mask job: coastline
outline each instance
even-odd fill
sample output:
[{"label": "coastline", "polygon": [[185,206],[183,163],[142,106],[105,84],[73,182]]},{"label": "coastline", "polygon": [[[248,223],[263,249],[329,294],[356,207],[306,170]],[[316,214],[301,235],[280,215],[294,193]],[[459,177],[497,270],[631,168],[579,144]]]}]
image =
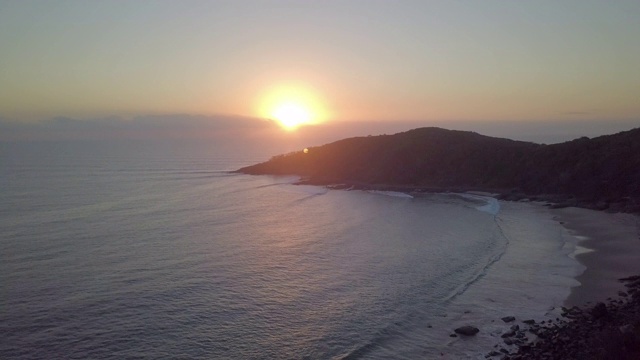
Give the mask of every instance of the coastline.
[{"label": "coastline", "polygon": [[[438,194],[463,197],[472,200],[477,197],[488,197],[498,200],[505,211],[496,218],[506,237],[521,242],[518,246],[510,245],[504,259],[491,267],[492,271],[484,276],[477,285],[468,290],[451,304],[446,325],[434,323],[434,329],[448,328],[452,330],[470,324],[479,328],[480,332],[476,336],[458,338],[439,331],[435,334],[428,330],[431,347],[443,356],[454,355],[469,358],[503,356],[510,359],[540,359],[548,357],[531,354],[532,349],[547,347],[562,352],[565,347],[582,349],[588,352],[601,349],[600,345],[586,344],[584,339],[590,336],[590,341],[608,341],[608,334],[601,334],[604,325],[616,335],[618,330],[636,324],[640,335],[640,285],[636,284],[632,287],[618,280],[640,273],[640,215],[622,212],[606,212],[602,209],[594,210],[594,204],[586,202],[569,205],[551,197],[512,197],[499,190],[477,191],[473,189],[442,189],[408,186],[372,185],[356,183],[322,184],[301,180],[293,184],[320,186],[335,190],[353,190],[402,193],[417,198]],[[548,241],[555,241],[558,256],[536,257],[537,247],[549,245]],[[510,275],[521,272],[524,288],[499,289],[500,284],[510,284]],[[593,312],[604,305],[612,315],[601,318],[594,318]],[[522,257],[534,261],[528,267],[521,264]],[[516,320],[513,326],[503,319],[513,316]],[[479,305],[473,299],[486,299],[490,301]],[[629,319],[637,314],[638,321],[630,325]],[[496,295],[503,290],[508,291],[504,299]],[[611,323],[604,324],[605,319],[613,319]],[[640,344],[640,337],[632,342]],[[612,206],[606,211],[617,211]]]},{"label": "coastline", "polygon": [[[569,273],[558,268],[550,274],[555,285],[565,289],[565,295],[558,294],[555,303],[546,289],[526,294],[527,299],[539,301],[529,308],[502,315],[492,314],[497,320],[504,316],[514,315],[516,325],[506,324],[507,320],[483,324],[467,314],[452,323],[455,327],[471,324],[481,329],[476,340],[494,340],[494,348],[484,356],[490,358],[501,356],[506,359],[585,358],[584,354],[593,354],[603,351],[614,356],[608,358],[637,358],[640,340],[640,278],[632,275],[640,273],[640,216],[626,213],[612,213],[573,207],[558,209],[534,202],[501,202],[505,212],[499,217],[506,236],[516,236],[525,242],[510,248],[511,258],[515,252],[526,250],[528,258],[535,255],[535,247],[558,235],[564,238],[562,253],[584,269],[578,272],[564,283],[560,280]],[[539,276],[545,276],[541,270],[557,266],[551,259],[541,259],[539,271],[529,270],[530,278],[522,277],[530,285],[547,283]],[[523,271],[507,256],[489,276],[493,277],[506,272],[505,265],[513,271]],[[547,311],[537,307],[550,300],[556,304]],[[526,242],[537,239],[543,242],[532,242],[528,250]],[[519,223],[515,228],[509,228],[509,222]],[[484,315],[492,313],[491,309],[483,309]],[[630,357],[615,357],[619,354],[631,354]],[[521,226],[531,221],[530,228]],[[468,292],[479,292],[476,287]],[[579,354],[575,358],[568,354]],[[471,350],[467,357],[473,357]],[[511,289],[517,293],[521,289]],[[620,280],[627,277],[626,283]]]},{"label": "coastline", "polygon": [[[635,214],[640,216],[640,206],[630,197],[611,199],[606,201],[580,198],[565,194],[528,194],[509,188],[494,188],[467,186],[430,186],[371,183],[345,180],[337,181],[305,177],[301,177],[294,185],[306,185],[321,186],[335,190],[364,190],[401,192],[416,196],[437,193],[479,194],[483,196],[490,196],[502,201],[515,202],[529,202],[547,206],[551,209],[575,208],[588,209],[599,212]],[[250,174],[236,169],[236,172]]]},{"label": "coastline", "polygon": [[571,292],[565,303],[566,307],[583,306],[592,303],[604,301],[608,298],[614,298],[618,296],[618,292],[624,290],[624,285],[617,280],[640,272],[640,216],[624,213],[610,213],[580,208],[570,207],[559,209],[550,209],[552,215],[566,230],[569,236],[577,237],[578,250],[575,255],[575,259],[587,268],[575,278],[581,285],[571,288]]},{"label": "coastline", "polygon": [[[640,359],[640,274],[640,235],[640,216],[626,213],[612,213],[573,207],[548,209],[549,214],[564,230],[565,243],[575,250],[570,256],[582,265],[585,270],[574,278],[580,285],[571,288],[562,308],[561,317],[546,321],[529,323],[514,331],[500,335],[504,340],[495,345],[494,349],[484,357],[519,360],[566,359]],[[516,349],[504,347],[509,342],[516,343]]]},{"label": "coastline", "polygon": [[[620,212],[615,213],[570,206],[549,199],[531,198],[506,199],[503,191],[482,192],[465,189],[430,189],[411,187],[355,184],[323,185],[334,190],[360,190],[378,192],[396,192],[419,198],[435,194],[458,196],[471,200],[482,198],[497,199],[504,210],[496,218],[506,237],[521,243],[510,245],[505,256],[479,283],[453,302],[449,311],[449,327],[457,329],[471,324],[481,330],[473,339],[452,337],[450,333],[448,340],[440,333],[431,339],[442,356],[454,355],[469,358],[502,356],[509,359],[546,359],[548,354],[565,354],[565,349],[581,355],[602,351],[603,343],[626,342],[615,346],[625,352],[632,351],[640,342],[638,336],[627,339],[630,335],[620,330],[635,326],[640,330],[639,281],[632,286],[619,280],[640,273],[640,215]],[[557,256],[538,258],[527,268],[517,259],[525,256],[530,260],[536,256],[536,250],[552,239],[559,245]],[[513,287],[504,299],[494,300],[501,290],[494,284],[509,283],[509,274],[521,271],[526,290]],[[491,304],[479,304],[472,300],[481,298],[489,299]],[[596,315],[604,306],[610,315]],[[505,324],[510,316],[515,318],[515,325]],[[499,304],[504,300],[512,301],[520,296],[522,301]],[[544,349],[542,356],[532,349]],[[562,257],[573,262],[569,267]]]},{"label": "coastline", "polygon": [[568,242],[575,246],[575,252],[569,255],[586,269],[574,278],[580,285],[571,288],[569,296],[564,302],[565,307],[584,306],[618,296],[618,292],[624,291],[625,286],[618,280],[634,274],[640,274],[640,214],[628,212],[629,208],[608,204],[604,208],[601,204],[584,201],[567,201],[566,196],[535,196],[530,198],[523,194],[508,193],[499,189],[479,191],[463,188],[431,188],[412,186],[375,185],[351,182],[329,185],[305,179],[296,183],[324,186],[330,189],[343,190],[391,191],[405,193],[414,197],[438,193],[479,195],[483,197],[493,197],[501,202],[514,203],[526,203],[549,210],[550,218],[558,222],[565,231],[564,237],[572,237]]}]

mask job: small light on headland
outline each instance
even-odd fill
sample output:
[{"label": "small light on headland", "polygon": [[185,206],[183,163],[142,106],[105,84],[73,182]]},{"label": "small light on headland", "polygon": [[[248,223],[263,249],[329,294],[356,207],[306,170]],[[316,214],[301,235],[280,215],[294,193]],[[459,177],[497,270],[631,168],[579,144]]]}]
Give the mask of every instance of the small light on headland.
[{"label": "small light on headland", "polygon": [[310,151],[308,150],[310,149],[306,148],[302,151],[306,154]]}]

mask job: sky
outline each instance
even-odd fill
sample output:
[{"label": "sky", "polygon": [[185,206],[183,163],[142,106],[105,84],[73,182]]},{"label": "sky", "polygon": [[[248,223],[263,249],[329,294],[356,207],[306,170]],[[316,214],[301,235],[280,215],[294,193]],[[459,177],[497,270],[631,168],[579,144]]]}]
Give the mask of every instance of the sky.
[{"label": "sky", "polygon": [[157,118],[156,129],[172,115],[177,123],[218,123],[228,127],[246,128],[247,119],[258,128],[266,128],[264,119],[272,119],[286,103],[303,108],[288,112],[289,117],[304,111],[314,124],[334,125],[335,138],[341,134],[335,124],[347,122],[374,123],[382,130],[394,124],[434,124],[451,128],[466,126],[483,130],[483,126],[523,124],[522,129],[547,126],[573,127],[575,135],[588,128],[590,132],[611,132],[640,125],[640,1],[541,0],[537,1],[400,1],[363,0],[283,1],[266,0],[222,1],[61,1],[0,0],[0,121],[25,129],[44,122],[61,123],[60,118],[104,124]]}]

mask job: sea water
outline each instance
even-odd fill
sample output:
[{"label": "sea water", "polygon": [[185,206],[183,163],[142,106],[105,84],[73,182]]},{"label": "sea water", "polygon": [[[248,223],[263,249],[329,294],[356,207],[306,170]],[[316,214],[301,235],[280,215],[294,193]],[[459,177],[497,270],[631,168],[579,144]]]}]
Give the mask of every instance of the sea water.
[{"label": "sea water", "polygon": [[[165,358],[216,359],[290,359],[483,358],[507,327],[499,318],[508,315],[539,319],[551,317],[574,285],[579,266],[569,255],[573,247],[562,235],[562,228],[539,207],[498,202],[494,199],[475,195],[435,194],[416,197],[395,193],[329,190],[322,187],[294,185],[295,177],[252,176],[228,172],[262,159],[193,151],[151,152],[104,148],[97,150],[86,143],[84,147],[50,146],[45,150],[4,145],[0,173],[0,357],[4,359],[84,358],[103,359]],[[482,331],[473,338],[449,337],[458,325],[477,325]]]}]

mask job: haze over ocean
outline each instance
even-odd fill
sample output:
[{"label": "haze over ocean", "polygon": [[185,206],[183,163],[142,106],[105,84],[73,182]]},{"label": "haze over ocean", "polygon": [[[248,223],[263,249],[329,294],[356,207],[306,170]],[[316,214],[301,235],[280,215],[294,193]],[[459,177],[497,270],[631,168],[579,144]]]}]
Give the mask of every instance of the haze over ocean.
[{"label": "haze over ocean", "polygon": [[[175,146],[147,151],[106,150],[87,143],[85,147],[49,149],[34,156],[22,151],[2,151],[1,246],[0,280],[4,287],[0,303],[0,352],[3,358],[168,358],[178,356],[193,358],[330,358],[347,356],[373,358],[429,356],[439,355],[479,357],[496,342],[491,320],[516,313],[544,319],[566,296],[580,265],[566,256],[572,244],[563,242],[558,225],[529,208],[512,205],[496,214],[480,210],[482,201],[439,195],[422,198],[409,198],[357,191],[332,191],[319,187],[291,185],[293,177],[248,176],[226,172],[260,159],[223,156],[189,149],[176,155]],[[487,330],[471,341],[453,341],[448,335],[452,328],[471,318]],[[537,281],[530,282],[534,266]]]}]

